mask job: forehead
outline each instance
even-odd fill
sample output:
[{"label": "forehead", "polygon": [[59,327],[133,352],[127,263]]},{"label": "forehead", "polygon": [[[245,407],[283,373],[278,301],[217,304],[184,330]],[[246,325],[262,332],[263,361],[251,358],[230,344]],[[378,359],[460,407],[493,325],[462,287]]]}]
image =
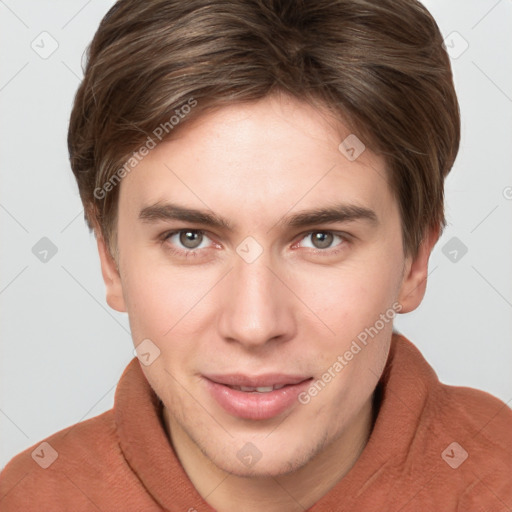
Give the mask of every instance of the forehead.
[{"label": "forehead", "polygon": [[283,214],[291,210],[344,202],[382,212],[396,207],[389,188],[385,161],[365,148],[364,143],[341,122],[308,104],[287,96],[270,96],[256,102],[232,104],[202,115],[179,128],[172,137],[153,148],[121,182],[120,208],[129,208],[134,215],[147,205],[170,200],[193,207],[221,210],[240,219],[254,217],[254,212],[266,212]]}]

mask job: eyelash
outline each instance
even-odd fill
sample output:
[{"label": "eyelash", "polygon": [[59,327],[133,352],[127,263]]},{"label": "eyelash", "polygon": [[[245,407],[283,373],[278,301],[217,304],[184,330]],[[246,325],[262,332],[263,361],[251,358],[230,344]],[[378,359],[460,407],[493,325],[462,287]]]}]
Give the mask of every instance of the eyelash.
[{"label": "eyelash", "polygon": [[[331,234],[342,239],[342,240],[337,249],[315,249],[307,248],[315,255],[319,254],[322,256],[334,256],[343,250],[349,241],[349,235],[345,233],[326,230],[314,230],[303,234],[297,243],[309,236],[316,233]],[[163,245],[166,241],[174,235],[189,231],[203,235],[209,238],[206,232],[200,229],[183,228],[183,229],[163,233],[159,238]],[[197,257],[199,252],[204,249],[181,250],[173,248],[169,245],[166,245],[166,249],[175,255],[186,258],[193,257]]]}]

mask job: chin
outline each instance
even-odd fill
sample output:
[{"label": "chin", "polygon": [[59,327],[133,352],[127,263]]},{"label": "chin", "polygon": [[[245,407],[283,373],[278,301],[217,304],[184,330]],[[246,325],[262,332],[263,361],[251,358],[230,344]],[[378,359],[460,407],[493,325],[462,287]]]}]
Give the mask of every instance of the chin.
[{"label": "chin", "polygon": [[279,457],[273,457],[269,460],[264,460],[263,458],[252,466],[246,466],[236,461],[226,459],[219,461],[213,461],[220,469],[232,475],[243,478],[259,478],[280,477],[295,472],[304,466],[306,462],[302,463],[296,460],[290,461]]},{"label": "chin", "polygon": [[209,459],[220,469],[232,475],[239,477],[263,478],[283,476],[298,471],[314,458],[323,449],[325,439],[310,447],[304,445],[304,440],[297,439],[295,443],[285,445],[276,438],[276,442],[272,443],[265,439],[250,441],[235,441],[231,446],[242,447],[235,450],[225,450],[214,453],[201,449],[204,455]]}]

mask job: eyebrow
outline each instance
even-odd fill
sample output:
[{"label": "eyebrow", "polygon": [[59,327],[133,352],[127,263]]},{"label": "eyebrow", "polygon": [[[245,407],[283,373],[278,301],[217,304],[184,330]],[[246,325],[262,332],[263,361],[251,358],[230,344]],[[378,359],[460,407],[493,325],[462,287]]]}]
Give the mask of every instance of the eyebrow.
[{"label": "eyebrow", "polygon": [[[374,224],[378,224],[378,217],[374,211],[365,207],[341,203],[333,206],[307,210],[283,217],[278,223],[290,227],[297,228],[320,224],[362,220]],[[233,231],[234,226],[229,220],[222,217],[209,210],[199,210],[185,207],[169,202],[159,203],[143,207],[139,214],[139,219],[145,223],[151,223],[162,221],[176,220],[203,225],[213,228]]]}]

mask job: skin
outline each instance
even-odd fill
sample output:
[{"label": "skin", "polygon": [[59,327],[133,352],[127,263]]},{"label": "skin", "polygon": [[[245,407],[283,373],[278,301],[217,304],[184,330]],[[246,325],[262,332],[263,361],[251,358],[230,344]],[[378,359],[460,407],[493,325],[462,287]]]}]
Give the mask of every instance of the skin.
[{"label": "skin", "polygon": [[[199,493],[218,511],[296,511],[312,506],[350,470],[365,447],[372,428],[372,396],[387,359],[392,333],[391,321],[306,406],[297,402],[283,414],[268,420],[244,420],[227,413],[212,399],[201,376],[207,373],[243,373],[255,375],[272,372],[306,375],[319,379],[360,333],[398,302],[405,313],[418,307],[425,292],[428,258],[439,233],[431,230],[415,256],[404,255],[398,206],[387,184],[385,162],[367,149],[355,161],[349,161],[337,148],[351,131],[321,110],[284,95],[274,95],[259,101],[222,107],[180,127],[172,139],[157,145],[121,183],[117,231],[119,258],[117,267],[100,234],[97,239],[108,304],[115,310],[128,313],[135,346],[148,337],[160,350],[160,356],[149,366],[140,365],[149,382],[164,404],[165,429],[186,472]],[[221,215],[234,224],[233,232],[177,220],[141,221],[138,216],[143,207],[167,201]],[[376,223],[363,219],[293,228],[280,223],[284,216],[341,202],[367,208],[376,213]],[[257,241],[263,253],[250,264],[237,254],[237,248],[248,235]],[[263,454],[257,463],[249,467],[241,463],[236,453],[249,441]],[[189,242],[178,234],[162,241],[161,235],[182,229],[204,230]],[[171,250],[192,251],[195,242],[195,255],[175,255]],[[323,246],[315,241],[315,231],[327,238]]]}]

